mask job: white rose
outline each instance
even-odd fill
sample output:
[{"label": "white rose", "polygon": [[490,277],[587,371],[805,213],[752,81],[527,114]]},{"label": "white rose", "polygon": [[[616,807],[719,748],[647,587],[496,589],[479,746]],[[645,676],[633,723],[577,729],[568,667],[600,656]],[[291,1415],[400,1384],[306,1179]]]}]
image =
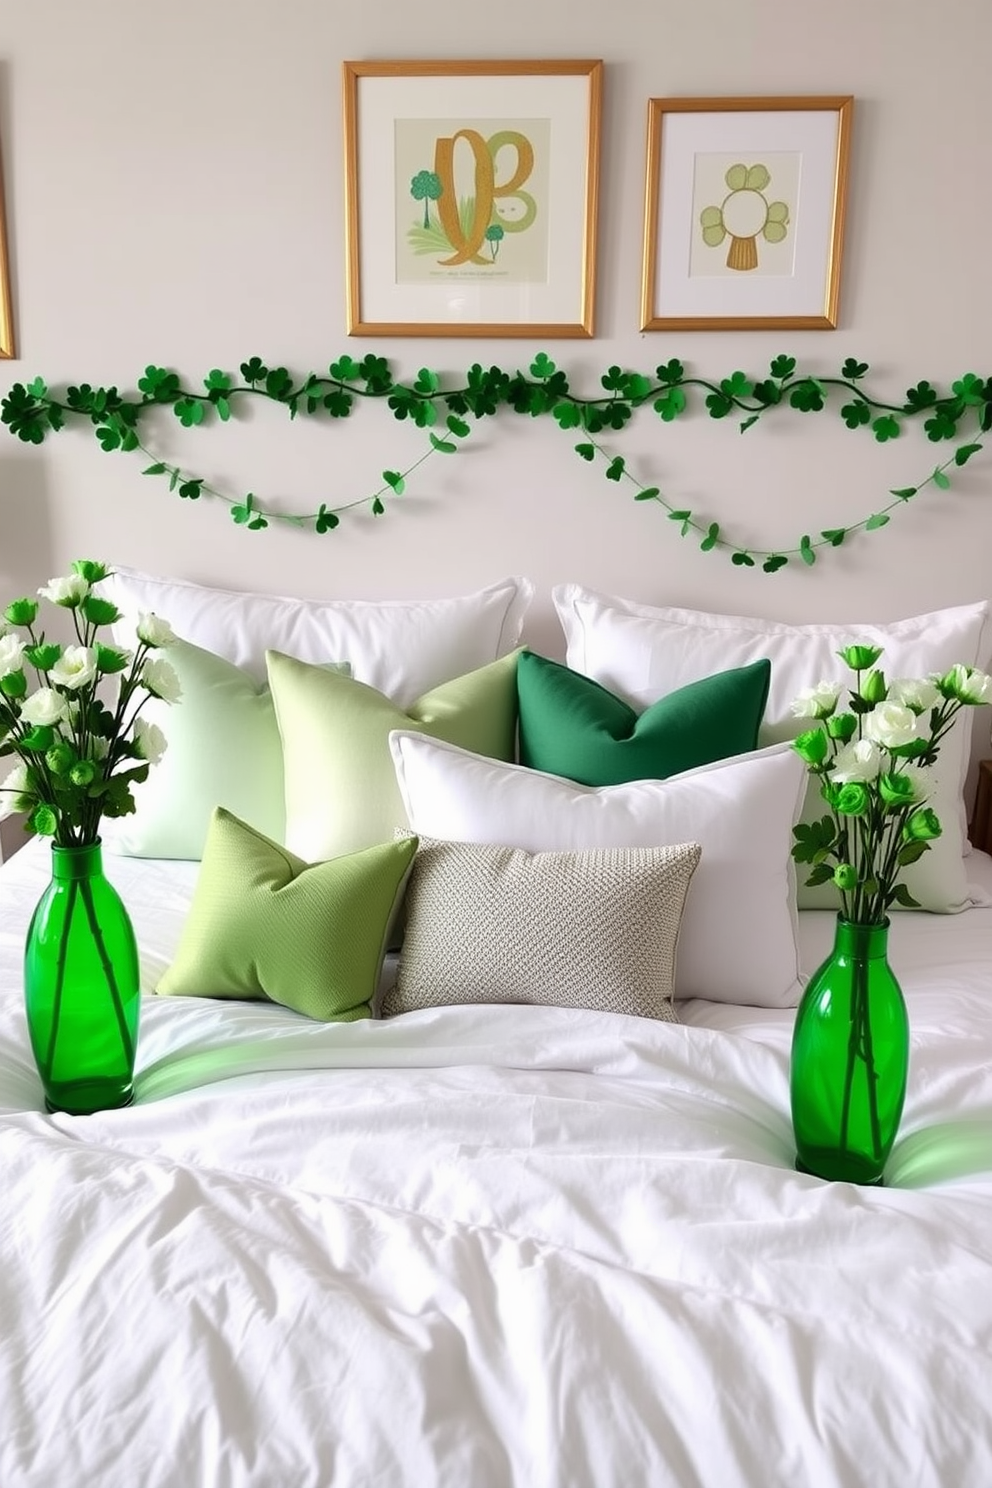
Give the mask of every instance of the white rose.
[{"label": "white rose", "polygon": [[0,636],[0,678],[23,669],[23,643],[13,634],[6,633]]},{"label": "white rose", "polygon": [[169,622],[153,613],[142,612],[139,616],[137,627],[137,634],[140,640],[150,647],[156,648],[170,645],[175,642],[176,637]]},{"label": "white rose", "polygon": [[155,724],[139,716],[135,721],[134,730],[134,741],[140,757],[152,765],[159,763],[167,747],[167,741],[161,729]]},{"label": "white rose", "polygon": [[992,701],[992,679],[985,673],[977,669],[957,664],[951,670],[944,682],[953,677],[953,694],[965,704],[974,705],[983,705]]},{"label": "white rose", "polygon": [[930,798],[933,792],[934,784],[932,773],[930,769],[907,762],[900,761],[898,765],[898,773],[908,779],[911,783],[913,804],[920,805]]},{"label": "white rose", "polygon": [[170,663],[162,659],[150,658],[143,664],[140,681],[150,693],[168,703],[177,702],[182,695],[178,675]]},{"label": "white rose", "polygon": [[92,648],[78,645],[66,646],[58,661],[48,671],[49,679],[54,685],[77,691],[87,686],[95,679],[97,670],[96,655]]},{"label": "white rose", "polygon": [[917,713],[927,712],[940,701],[940,694],[931,679],[900,678],[892,681],[888,689],[888,700],[904,705]]},{"label": "white rose", "polygon": [[865,736],[885,749],[892,749],[909,743],[918,737],[918,718],[912,709],[901,704],[887,700],[877,704],[871,713],[866,716],[863,727]]},{"label": "white rose", "polygon": [[52,578],[47,585],[38,589],[38,594],[58,605],[71,608],[76,606],[88,595],[90,587],[88,581],[81,575],[74,573],[70,575]]},{"label": "white rose", "polygon": [[876,744],[866,738],[850,743],[838,752],[831,773],[831,780],[839,784],[854,782],[867,782],[875,779],[880,772],[882,761],[881,752]]},{"label": "white rose", "polygon": [[28,769],[25,763],[21,762],[12,768],[0,784],[0,806],[5,806],[15,812],[22,812],[30,810],[34,803],[34,796],[29,793]]},{"label": "white rose", "polygon": [[39,689],[24,700],[20,708],[21,719],[26,723],[37,726],[54,726],[67,714],[67,702],[58,692],[51,688],[44,687]]},{"label": "white rose", "polygon": [[792,713],[797,717],[819,719],[829,717],[835,710],[839,694],[839,688],[837,684],[826,680],[822,680],[813,687],[802,690],[790,705]]}]

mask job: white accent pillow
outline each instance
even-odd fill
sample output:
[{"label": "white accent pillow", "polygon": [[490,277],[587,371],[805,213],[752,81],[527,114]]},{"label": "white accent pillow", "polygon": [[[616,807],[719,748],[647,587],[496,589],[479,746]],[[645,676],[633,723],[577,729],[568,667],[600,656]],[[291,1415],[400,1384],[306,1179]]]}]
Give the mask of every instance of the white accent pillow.
[{"label": "white accent pillow", "polygon": [[463,842],[497,843],[536,852],[665,846],[694,841],[703,851],[689,891],[683,916],[675,980],[675,996],[751,1005],[794,1007],[800,994],[792,835],[805,787],[805,769],[798,755],[785,744],[739,756],[668,778],[593,789],[559,777],[487,759],[417,733],[397,729],[389,735],[397,779],[412,830],[419,835]]},{"label": "white accent pillow", "polygon": [[125,618],[113,629],[119,644],[133,645],[133,624],[139,612],[153,612],[170,621],[177,635],[243,668],[261,685],[266,681],[265,651],[275,650],[313,664],[333,660],[350,664],[352,676],[404,705],[440,684],[487,664],[515,649],[534,586],[523,578],[508,578],[479,591],[455,598],[415,600],[309,600],[212,588],[183,580],[157,577],[119,566],[101,587],[101,593],[116,604]]},{"label": "white accent pillow", "polygon": [[[119,818],[104,818],[100,829],[105,847],[122,856],[201,860],[214,808],[220,805],[262,834],[282,843],[285,831],[284,780],[282,745],[270,690],[233,663],[181,639],[159,654],[175,667],[183,694],[174,705],[152,698],[142,707],[142,716],[160,727],[168,744],[160,763],[152,766],[146,781],[134,787],[135,813]],[[347,665],[328,663],[326,669],[346,673]]]},{"label": "white accent pillow", "polygon": [[536,853],[490,844],[439,842],[421,838],[405,894],[406,924],[397,978],[383,1000],[382,1017],[431,1006],[486,1003],[542,1004],[677,1021],[672,1000],[680,922],[689,885],[700,858],[698,843],[684,843],[667,847]]},{"label": "white accent pillow", "polygon": [[[889,680],[946,671],[954,664],[982,665],[982,637],[989,610],[986,600],[886,623],[868,622],[793,624],[677,608],[651,606],[596,593],[575,583],[555,587],[553,598],[565,634],[568,665],[614,691],[634,706],[644,708],[665,694],[718,671],[747,664],[765,656],[771,661],[771,681],[758,742],[764,745],[794,737],[809,725],[791,714],[790,703],[804,689],[826,678],[846,683],[852,676],[836,652],[854,639],[884,648],[880,666]],[[987,898],[969,883],[962,858],[968,841],[963,793],[970,753],[970,735],[974,709],[964,711],[943,743],[934,772],[936,787],[932,801],[944,833],[905,875],[906,886],[925,910],[955,913]],[[840,901],[831,886],[807,890],[799,869],[798,904],[804,908],[837,908]],[[815,782],[809,782],[802,820],[814,820],[826,812]]]}]

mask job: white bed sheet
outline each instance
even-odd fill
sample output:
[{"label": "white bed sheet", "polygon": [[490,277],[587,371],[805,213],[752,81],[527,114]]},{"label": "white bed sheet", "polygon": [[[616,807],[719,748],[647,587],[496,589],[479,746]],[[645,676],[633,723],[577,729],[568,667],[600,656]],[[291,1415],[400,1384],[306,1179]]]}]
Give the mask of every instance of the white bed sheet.
[{"label": "white bed sheet", "polygon": [[[795,1172],[788,1109],[789,1012],[688,1003],[681,1025],[542,1007],[437,1009],[386,1022],[320,1026],[277,1007],[148,998],[143,1009],[136,1106],[85,1118],[45,1115],[24,1032],[19,972],[25,926],[48,875],[45,848],[32,844],[0,871],[0,1486],[195,1488],[364,1485],[481,1488],[845,1485],[988,1488],[992,1475],[992,908],[950,917],[899,915],[892,931],[892,959],[908,997],[913,1045],[907,1109],[884,1189],[827,1184]],[[152,987],[176,940],[197,867],[107,858],[138,928],[145,985]],[[807,966],[828,949],[833,917],[801,915]],[[992,861],[973,853],[968,872],[992,888]]]}]

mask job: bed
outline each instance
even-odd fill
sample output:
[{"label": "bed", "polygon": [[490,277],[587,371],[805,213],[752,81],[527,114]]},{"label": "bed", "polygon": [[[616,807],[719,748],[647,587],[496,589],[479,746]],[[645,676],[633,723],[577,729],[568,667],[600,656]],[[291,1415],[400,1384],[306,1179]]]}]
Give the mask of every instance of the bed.
[{"label": "bed", "polygon": [[[25,1034],[20,984],[25,925],[48,876],[47,847],[32,841],[0,869],[0,1126],[5,1198],[0,1216],[0,1482],[7,1488],[54,1484],[224,1488],[392,1484],[607,1488],[611,1485],[926,1485],[982,1488],[992,1481],[992,859],[976,850],[958,858],[970,899],[962,913],[901,912],[893,918],[890,956],[906,995],[913,1041],[908,1103],[883,1187],[830,1184],[795,1171],[787,1068],[795,998],[769,1006],[675,992],[672,1018],[543,1003],[469,1001],[324,1023],[274,1002],[154,994],[182,939],[202,867],[198,860],[108,851],[108,872],[128,906],[139,939],[144,997],[134,1106],[84,1117],[46,1114]],[[792,905],[802,975],[828,952],[834,913]],[[440,742],[424,766],[482,768],[464,745]],[[746,767],[776,772],[792,751],[769,742]],[[404,950],[386,957],[379,997],[397,984]],[[418,737],[397,731],[390,746],[417,764]],[[720,763],[705,767],[704,786],[727,775]]]}]

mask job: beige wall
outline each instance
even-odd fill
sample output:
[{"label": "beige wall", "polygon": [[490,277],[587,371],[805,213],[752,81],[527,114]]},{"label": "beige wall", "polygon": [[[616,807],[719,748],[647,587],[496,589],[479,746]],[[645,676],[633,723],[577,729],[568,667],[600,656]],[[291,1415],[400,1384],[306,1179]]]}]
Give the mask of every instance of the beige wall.
[{"label": "beige wall", "polygon": [[[275,0],[173,0],[166,6],[139,0],[1,0],[0,118],[19,358],[0,367],[2,388],[40,374],[54,385],[85,381],[133,387],[147,361],[169,365],[193,381],[254,354],[300,371],[323,368],[340,353],[383,352],[404,377],[426,364],[456,380],[474,360],[524,366],[542,348],[568,367],[577,390],[592,392],[609,364],[647,371],[676,354],[700,374],[761,373],[774,353],[792,350],[811,371],[835,372],[848,354],[872,362],[879,386],[898,400],[910,382],[992,371],[989,277],[988,69],[992,48],[992,3],[978,0],[833,0],[824,7],[788,0],[618,0],[609,6],[572,0],[503,0],[499,6]],[[1,592],[36,586],[78,554],[245,587],[310,594],[399,595],[460,592],[509,572],[527,573],[539,587],[529,638],[555,650],[548,588],[567,578],[646,600],[790,618],[890,617],[992,594],[992,459],[979,456],[943,496],[933,492],[816,565],[764,576],[680,541],[659,507],[642,505],[579,460],[555,426],[504,414],[481,427],[458,458],[432,461],[385,518],[355,517],[328,538],[287,530],[251,534],[235,527],[219,502],[190,505],[141,475],[142,458],[104,455],[87,432],[64,433],[38,451],[0,433]],[[343,295],[341,59],[444,57],[600,57],[606,62],[596,339],[586,341],[348,338]],[[638,326],[646,108],[650,96],[852,93],[856,99],[840,326],[835,332],[640,333]],[[792,545],[801,533],[856,521],[932,468],[936,450],[913,431],[891,447],[847,431],[838,415],[786,419],[746,436],[699,415],[671,430],[646,413],[618,445],[641,476],[754,546]],[[228,431],[187,435],[163,422],[157,448],[236,492],[250,488],[299,510],[366,494],[384,465],[399,467],[419,453],[423,437],[366,406],[344,425],[292,428],[278,410],[260,409]]]}]

